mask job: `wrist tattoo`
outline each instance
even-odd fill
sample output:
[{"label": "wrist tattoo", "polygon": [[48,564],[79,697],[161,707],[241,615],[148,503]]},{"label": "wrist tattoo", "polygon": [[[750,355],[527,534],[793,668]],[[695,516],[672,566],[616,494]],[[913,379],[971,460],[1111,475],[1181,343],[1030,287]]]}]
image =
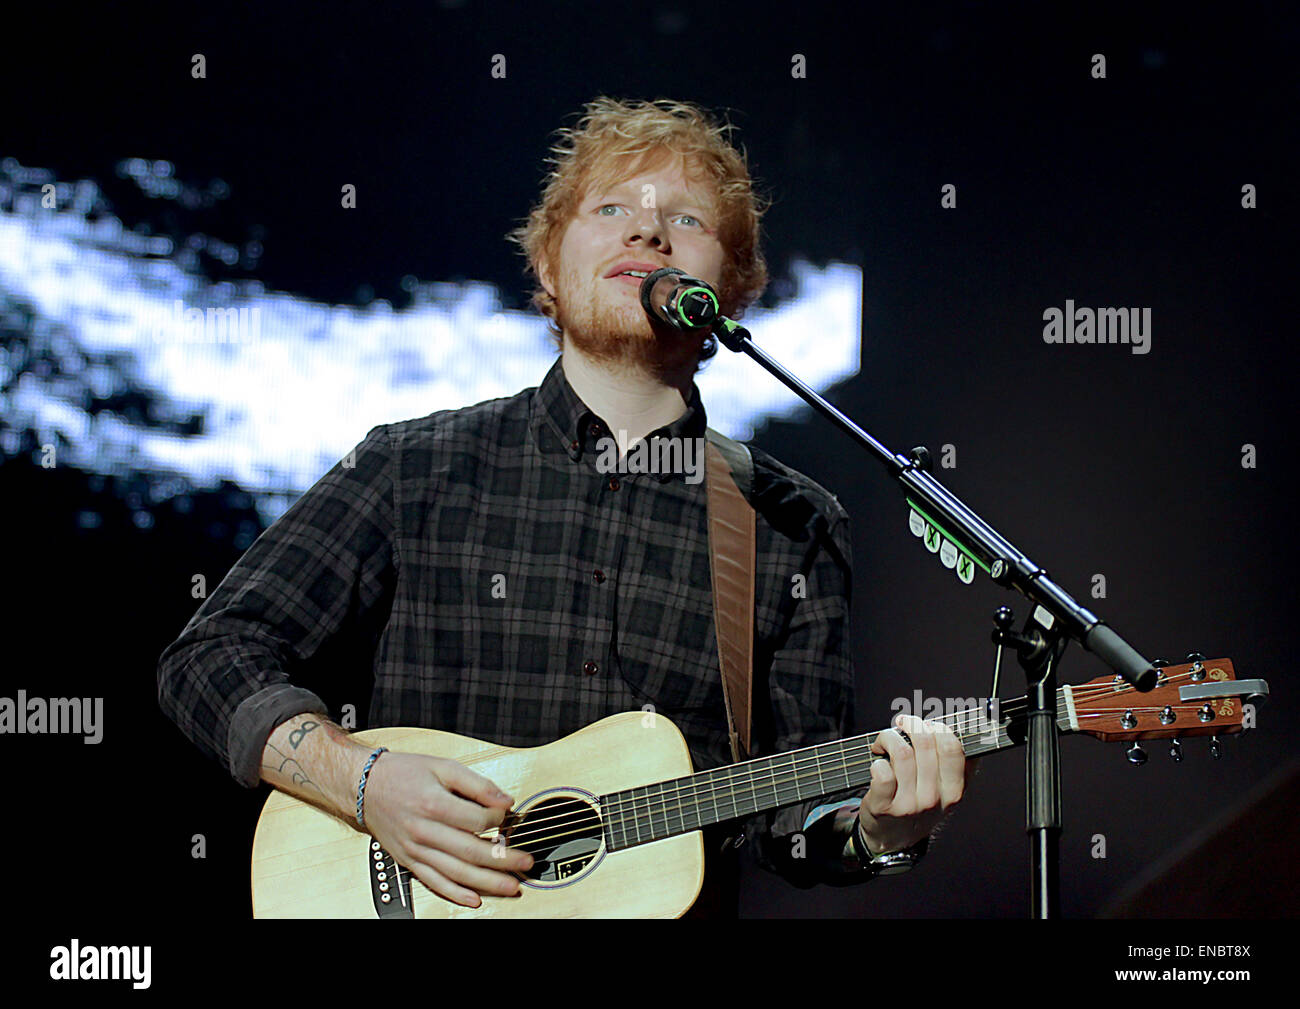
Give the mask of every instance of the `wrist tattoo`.
[{"label": "wrist tattoo", "polygon": [[261,766],[265,769],[272,771],[283,777],[288,777],[294,785],[308,786],[324,796],[323,790],[310,779],[300,763],[293,757],[280,750],[269,742],[266,746],[282,759],[278,766],[266,763]]},{"label": "wrist tattoo", "polygon": [[321,723],[313,720],[306,720],[289,734],[289,742],[292,748],[296,750],[305,736],[315,729],[320,727]]}]

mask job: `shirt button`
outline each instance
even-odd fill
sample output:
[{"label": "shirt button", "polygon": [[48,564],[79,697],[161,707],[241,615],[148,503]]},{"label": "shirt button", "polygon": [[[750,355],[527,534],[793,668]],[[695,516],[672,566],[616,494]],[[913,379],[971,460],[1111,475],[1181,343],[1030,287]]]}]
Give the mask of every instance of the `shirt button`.
[{"label": "shirt button", "polygon": [[605,579],[605,575],[603,571],[599,569],[594,570],[592,575],[593,581],[600,585]]},{"label": "shirt button", "polygon": [[592,422],[589,427],[588,432],[593,438],[598,437],[601,433],[601,426],[597,423]]},{"label": "shirt button", "polygon": [[585,662],[583,668],[584,673],[588,675],[595,675],[599,670],[598,664],[596,662],[588,660],[590,661]]},{"label": "shirt button", "polygon": [[573,452],[577,452],[580,448],[580,443],[576,440],[569,442],[569,449]]},{"label": "shirt button", "polygon": [[611,476],[607,487],[612,491],[616,491],[620,488],[620,483],[617,477]]}]

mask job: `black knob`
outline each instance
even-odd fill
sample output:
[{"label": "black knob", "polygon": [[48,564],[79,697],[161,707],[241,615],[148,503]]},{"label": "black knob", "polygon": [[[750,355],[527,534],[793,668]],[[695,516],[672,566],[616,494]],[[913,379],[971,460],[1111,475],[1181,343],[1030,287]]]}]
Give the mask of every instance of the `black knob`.
[{"label": "black knob", "polygon": [[1175,762],[1181,762],[1183,758],[1182,748],[1179,739],[1174,739],[1171,744],[1170,755]]},{"label": "black knob", "polygon": [[996,626],[1000,632],[1005,633],[1010,629],[1014,621],[1014,615],[1013,610],[1009,607],[1004,605],[997,608],[993,617]]},{"label": "black knob", "polygon": [[1138,743],[1134,742],[1131,748],[1126,752],[1129,761],[1135,765],[1142,765],[1147,761],[1148,756]]}]

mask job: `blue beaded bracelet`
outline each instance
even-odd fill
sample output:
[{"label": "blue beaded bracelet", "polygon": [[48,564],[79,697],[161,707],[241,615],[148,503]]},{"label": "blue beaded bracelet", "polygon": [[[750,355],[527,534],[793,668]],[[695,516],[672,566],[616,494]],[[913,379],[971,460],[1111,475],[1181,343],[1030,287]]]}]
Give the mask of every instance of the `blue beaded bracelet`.
[{"label": "blue beaded bracelet", "polygon": [[361,828],[365,829],[364,812],[364,794],[368,778],[374,763],[379,755],[385,752],[390,752],[384,747],[378,747],[368,758],[362,770],[358,786],[356,819]]}]

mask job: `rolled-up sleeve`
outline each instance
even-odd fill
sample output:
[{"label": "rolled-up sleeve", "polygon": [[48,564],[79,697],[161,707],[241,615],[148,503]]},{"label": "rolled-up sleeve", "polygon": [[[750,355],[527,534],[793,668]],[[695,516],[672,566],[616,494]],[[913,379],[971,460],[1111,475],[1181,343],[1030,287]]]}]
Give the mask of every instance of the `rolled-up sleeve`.
[{"label": "rolled-up sleeve", "polygon": [[[848,515],[841,511],[814,545],[805,564],[806,594],[795,605],[784,640],[774,652],[769,677],[774,737],[773,752],[784,752],[845,738],[854,734],[854,684],[849,635],[851,600],[851,544]],[[854,809],[867,789],[860,786],[762,814],[748,821],[746,833],[756,840],[757,863],[803,889],[817,884],[848,885],[871,878],[855,857],[843,858],[844,835],[836,835],[833,828],[838,809]]]},{"label": "rolled-up sleeve", "polygon": [[329,710],[317,694],[289,681],[295,670],[330,641],[353,630],[390,592],[396,571],[393,453],[386,427],[378,427],[316,483],[249,547],[160,657],[157,673],[159,706],[201,751],[225,765],[240,785],[257,787],[266,739],[278,724],[299,713]]}]

